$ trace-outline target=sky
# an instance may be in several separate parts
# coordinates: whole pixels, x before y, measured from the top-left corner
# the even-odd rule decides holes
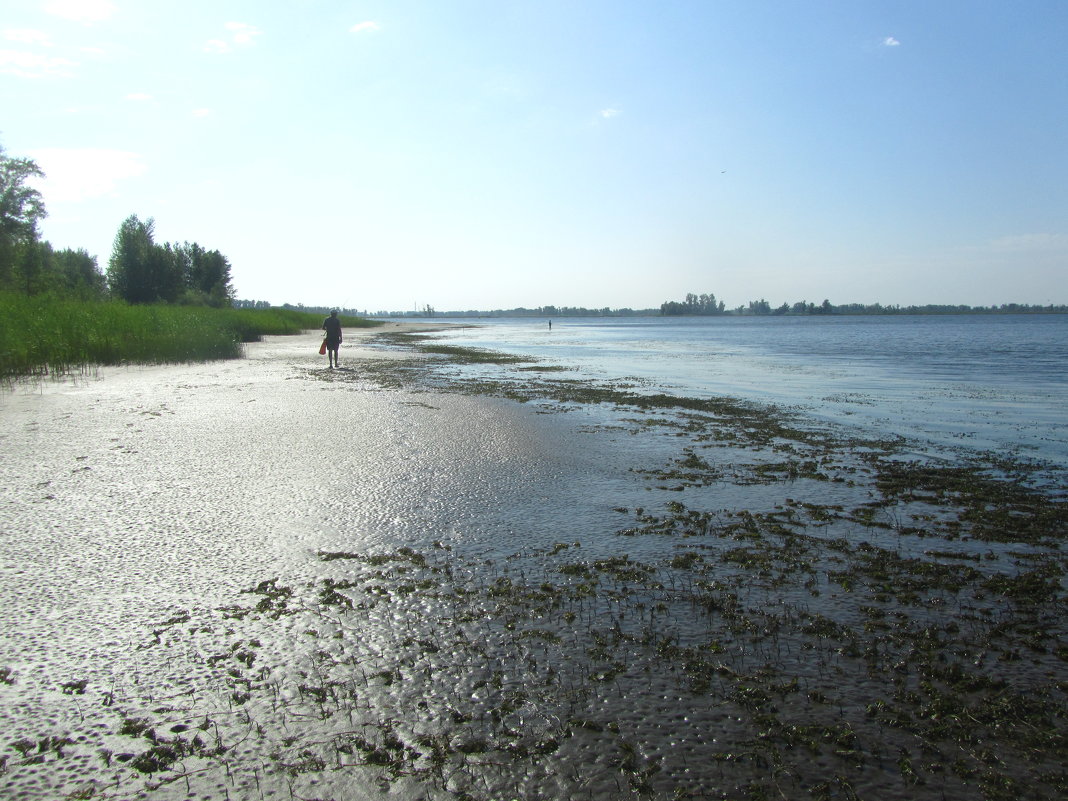
[[[1060,0],[916,0],[897,2],[842,0],[526,0],[276,0],[0,0],[0,144],[9,156],[32,157],[47,175],[38,184],[48,211],[40,232],[56,248],[86,249],[105,270],[119,226],[129,215],[155,219],[156,242],[195,242],[230,259],[236,295],[243,299],[378,311],[502,309],[521,307],[653,308],[691,293],[712,293],[732,308],[752,301],[902,304],[1068,304],[1068,4]]]

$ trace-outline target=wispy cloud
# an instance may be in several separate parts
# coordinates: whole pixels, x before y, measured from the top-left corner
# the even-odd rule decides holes
[[[152,94],[135,92],[135,93],[126,94],[125,99],[129,101],[138,102],[144,102],[152,100]]]
[[[610,119],[614,117],[619,116],[622,112],[621,110],[613,107],[609,107],[602,109],[598,112],[600,117],[604,119]]]
[[[192,115],[197,118],[205,118],[211,115],[211,110],[207,108],[198,108],[193,110]]]
[[[260,29],[250,24],[239,22],[229,22],[224,25],[227,32],[224,38],[216,38],[208,40],[203,46],[204,52],[223,54],[231,52],[236,48],[247,47],[255,43],[255,39],[263,33]]]
[[[48,0],[44,5],[45,12],[51,15],[74,21],[86,23],[101,22],[114,14],[117,8],[110,0]]]
[[[236,45],[248,45],[252,44],[255,38],[263,33],[262,31],[254,26],[245,23],[235,22],[228,22],[225,26],[227,30],[231,32],[232,39]]]
[[[49,47],[53,45],[48,35],[42,31],[27,29],[8,29],[3,32],[4,40],[27,44]]]
[[[882,44],[887,47],[895,47],[900,46],[901,42],[892,36],[887,36],[882,40]]]
[[[349,29],[351,33],[371,32],[380,30],[380,26],[377,22],[371,21],[364,21],[354,25]]]
[[[47,202],[79,202],[112,194],[120,181],[140,176],[148,170],[140,154],[118,150],[87,148],[83,149],[42,149],[30,152],[30,156],[35,160],[45,174],[45,178],[34,180]]]
[[[60,57],[51,57],[32,52],[9,50],[0,50],[0,74],[6,74],[26,78],[59,77],[73,77],[73,68],[78,66],[76,62]]]

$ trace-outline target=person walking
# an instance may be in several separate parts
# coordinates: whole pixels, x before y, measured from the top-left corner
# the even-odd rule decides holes
[[[330,312],[330,316],[325,319],[322,328],[326,333],[326,343],[329,365],[332,368],[339,366],[338,361],[338,349],[343,339],[341,323],[338,317],[338,310],[335,309]]]

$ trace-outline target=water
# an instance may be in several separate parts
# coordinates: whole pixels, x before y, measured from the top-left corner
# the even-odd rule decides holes
[[[435,371],[414,370],[406,390],[372,380],[381,351],[346,343],[341,370],[325,369],[314,333],[250,345],[244,360],[165,367],[107,368],[91,379],[23,389],[0,399],[0,625],[9,636],[0,639],[0,798],[249,799],[321,798],[422,800],[527,798],[844,797],[970,801],[995,780],[1054,798],[1063,760],[1036,737],[1063,743],[1066,630],[1062,581],[1064,517],[1055,507],[1019,506],[993,492],[992,528],[973,498],[884,492],[876,479],[888,461],[860,461],[852,448],[803,439],[781,448],[708,436],[730,420],[690,428],[648,424],[672,415],[596,404],[523,404],[471,395]],[[496,321],[434,334],[445,341],[533,355],[576,371],[545,376],[636,383],[642,391],[739,396],[795,406],[826,420],[959,444],[950,427],[1031,453],[1063,454],[1063,318],[622,320]],[[527,381],[512,365],[459,366],[444,360],[440,372],[479,370]],[[756,469],[817,459],[824,477]],[[708,463],[687,479],[664,477],[688,455]],[[956,674],[968,678],[960,695],[935,687]],[[1028,524],[1035,516],[1048,523],[1039,543]],[[932,761],[937,749],[953,757],[952,770]]]
[[[638,379],[653,390],[698,397],[724,395],[799,408],[822,421],[856,427],[865,435],[904,437],[932,447],[960,447],[1052,462],[1061,467],[1068,467],[1068,315],[957,315],[951,316],[623,318],[554,319],[551,331],[545,319],[468,319],[435,336],[448,343],[530,356],[576,370],[578,375],[601,380]]]

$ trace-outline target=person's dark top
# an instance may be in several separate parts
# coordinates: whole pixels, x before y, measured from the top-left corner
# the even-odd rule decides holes
[[[326,332],[326,337],[328,344],[336,347],[342,340],[342,330],[340,320],[338,317],[332,315],[326,319],[322,327]]]

